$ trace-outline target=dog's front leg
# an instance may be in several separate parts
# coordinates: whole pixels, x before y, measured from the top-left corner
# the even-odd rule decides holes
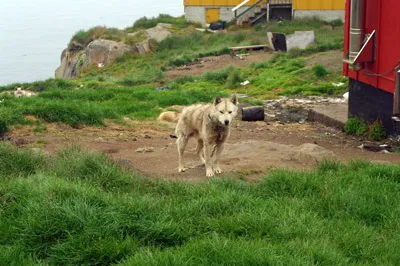
[[[222,170],[220,169],[219,162],[220,156],[224,148],[224,144],[222,142],[220,145],[219,143],[216,147],[215,160],[214,167],[213,169],[214,173],[218,174],[222,173]]]
[[[178,135],[177,143],[179,163],[179,172],[183,172],[186,170],[183,164],[183,156],[188,140],[187,136],[181,135],[179,137]]]
[[[212,154],[212,150],[213,146],[206,142],[204,144],[204,155],[205,159],[206,175],[207,177],[211,177],[214,176],[214,173],[212,165],[212,160],[211,156]]]

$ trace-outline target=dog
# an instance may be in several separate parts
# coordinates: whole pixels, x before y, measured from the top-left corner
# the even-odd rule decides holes
[[[161,113],[158,118],[158,120],[162,122],[166,122],[177,123],[179,119],[180,115],[178,112],[168,111]]]
[[[20,87],[18,87],[14,89],[14,95],[16,98],[27,97],[32,97],[37,95],[37,92],[30,91],[26,90],[24,90]]]
[[[219,165],[220,156],[223,150],[224,145],[230,134],[230,127],[233,120],[237,115],[238,107],[237,95],[233,95],[231,99],[226,98],[216,97],[213,103],[203,105],[199,104],[189,106],[184,109],[179,117],[175,132],[177,139],[177,144],[179,159],[179,172],[184,172],[186,169],[183,164],[183,156],[188,140],[192,137],[197,138],[197,146],[196,151],[202,161],[205,165],[207,177],[211,177],[222,172]]]

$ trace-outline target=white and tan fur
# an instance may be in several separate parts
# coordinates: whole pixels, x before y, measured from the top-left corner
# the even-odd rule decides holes
[[[180,115],[178,112],[168,111],[161,113],[158,118],[159,121],[164,122],[176,123],[179,119]]]
[[[22,89],[23,88],[19,87],[14,89],[14,95],[16,98],[27,97],[32,97],[37,95],[39,93],[31,91]]]
[[[175,131],[177,138],[177,143],[179,158],[179,172],[185,171],[185,168],[183,164],[183,156],[188,140],[192,137],[197,138],[197,153],[205,164],[207,177],[213,176],[222,172],[219,165],[220,156],[223,150],[225,141],[228,139],[230,132],[230,126],[234,118],[236,117],[238,108],[238,101],[235,94],[232,99],[222,98],[218,96],[215,98],[214,103],[204,105],[198,104],[186,107],[180,116]]]

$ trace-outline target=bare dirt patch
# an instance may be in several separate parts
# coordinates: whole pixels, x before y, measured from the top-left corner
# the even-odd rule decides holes
[[[305,61],[305,65],[310,68],[316,64],[318,64],[322,65],[329,70],[336,72],[338,72],[342,70],[342,66],[343,52],[339,50],[335,50],[333,51],[329,51],[323,54],[311,57],[311,58]]]
[[[231,65],[235,67],[244,67],[252,63],[263,61],[268,59],[272,57],[275,52],[271,51],[266,52],[264,51],[253,51],[247,55],[239,56],[229,55],[213,56],[205,57],[200,59],[198,64],[194,64],[186,66],[176,68],[169,70],[165,72],[165,76],[169,79],[173,80],[174,79],[185,76],[195,76],[200,75],[208,71],[214,71]]]
[[[313,123],[295,123],[283,124],[279,122],[249,122],[237,121],[233,127],[231,136],[222,155],[221,166],[225,174],[249,180],[254,180],[264,175],[274,168],[303,169],[311,169],[321,158],[332,157],[344,161],[362,158],[369,160],[395,163],[399,161],[400,155],[369,152],[356,147],[362,143],[360,139],[348,136],[337,130]],[[185,157],[185,162],[189,170],[183,173],[178,173],[177,154],[175,139],[171,138],[174,133],[173,127],[155,122],[133,122],[128,126],[109,123],[108,127],[85,127],[81,129],[74,129],[66,125],[48,124],[46,132],[38,134],[33,132],[32,127],[25,127],[12,131],[9,137],[10,141],[19,146],[41,149],[51,154],[55,154],[63,148],[73,145],[108,154],[114,159],[146,176],[153,178],[172,179],[199,181],[205,179],[205,169],[194,152],[195,142],[190,140]]]

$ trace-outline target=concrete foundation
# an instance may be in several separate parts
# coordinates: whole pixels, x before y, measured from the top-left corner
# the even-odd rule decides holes
[[[223,21],[229,22],[234,19],[234,12],[232,12],[233,6],[186,6],[184,9],[185,16],[185,20],[193,22],[201,23],[202,24],[206,24],[206,9],[209,8],[219,8],[220,10],[220,17],[219,19]],[[237,14],[239,14],[245,11],[248,7],[242,7],[237,10]]]
[[[301,18],[309,17],[313,17],[315,16],[321,18],[321,19],[326,21],[330,21],[338,19],[344,21],[345,10],[295,10],[293,11],[293,15],[294,19]]]
[[[370,85],[363,83],[353,79],[350,79],[349,86],[349,117],[357,117],[371,124],[377,120],[381,120],[387,131],[390,133],[394,131],[394,125],[392,120],[393,112],[393,94],[374,87]]]

